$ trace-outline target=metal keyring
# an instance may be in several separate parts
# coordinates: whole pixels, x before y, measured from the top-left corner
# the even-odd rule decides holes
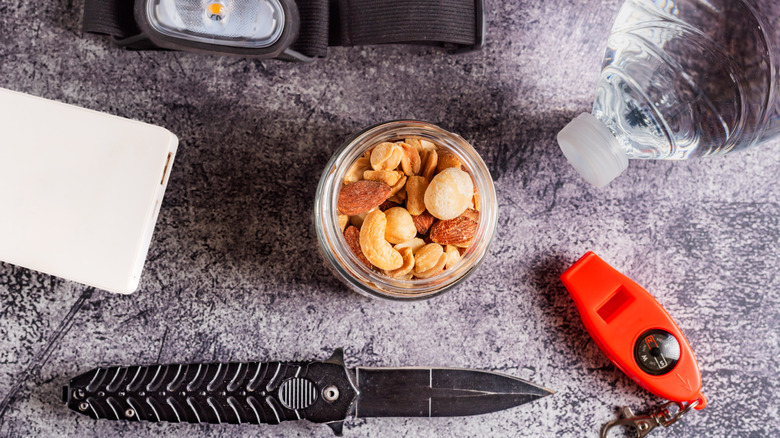
[[[635,438],[643,438],[651,431],[659,426],[667,427],[676,422],[692,409],[700,404],[702,400],[698,399],[686,405],[682,402],[670,401],[663,404],[652,413],[644,416],[636,416],[629,407],[622,407],[621,412],[622,418],[608,422],[601,429],[600,434],[600,438],[606,438],[610,429],[617,426],[625,426],[630,427],[636,430]],[[673,415],[670,412],[668,408],[672,406],[680,407],[680,411]]]

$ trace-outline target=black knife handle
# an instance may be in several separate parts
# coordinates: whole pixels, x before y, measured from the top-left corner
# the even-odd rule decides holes
[[[218,364],[162,365],[98,368],[71,379],[62,396],[70,409],[96,419],[161,422],[220,423],[262,423],[277,424],[283,421],[304,419],[317,423],[329,423],[342,421],[347,417],[358,394],[350,371],[343,365],[343,353],[338,349],[328,361],[292,362],[255,362]]]

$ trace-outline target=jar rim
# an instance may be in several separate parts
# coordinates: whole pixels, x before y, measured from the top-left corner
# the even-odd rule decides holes
[[[497,203],[494,185],[487,166],[473,147],[463,138],[428,122],[413,120],[394,120],[373,125],[349,137],[334,153],[323,171],[316,193],[314,217],[320,252],[335,274],[353,290],[370,297],[401,301],[408,301],[432,298],[453,288],[471,275],[485,258],[494,235],[497,221]],[[480,218],[474,240],[456,266],[428,279],[398,280],[367,268],[349,248],[338,224],[337,200],[343,179],[351,166],[367,149],[383,141],[394,141],[414,137],[432,141],[438,148],[447,150],[459,158],[472,175],[481,201]]]

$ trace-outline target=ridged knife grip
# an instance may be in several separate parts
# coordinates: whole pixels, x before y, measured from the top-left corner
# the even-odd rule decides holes
[[[98,368],[72,379],[64,390],[64,400],[70,409],[97,419],[161,422],[222,423],[260,423],[277,424],[283,421],[304,419],[317,423],[326,423],[345,420],[357,396],[350,373],[342,363],[312,362],[258,362],[218,364],[163,365]]]

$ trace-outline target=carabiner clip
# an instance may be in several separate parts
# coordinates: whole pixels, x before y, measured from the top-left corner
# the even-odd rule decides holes
[[[621,418],[606,423],[601,429],[600,434],[600,438],[607,438],[609,430],[618,426],[625,426],[634,429],[636,438],[643,438],[649,434],[649,432],[659,426],[667,427],[674,423],[682,417],[689,411],[700,403],[700,399],[689,403],[671,401],[663,404],[650,415],[640,416],[635,415],[630,407],[621,407]],[[669,408],[676,406],[679,410],[675,415]]]

